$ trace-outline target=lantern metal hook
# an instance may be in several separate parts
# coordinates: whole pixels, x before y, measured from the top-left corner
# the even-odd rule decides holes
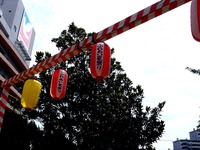
[[[97,42],[94,37],[95,33],[94,31],[91,36],[92,36],[92,43],[94,44],[98,43]]]

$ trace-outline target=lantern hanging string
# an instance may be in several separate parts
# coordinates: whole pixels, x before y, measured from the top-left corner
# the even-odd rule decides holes
[[[8,94],[8,95],[16,100],[21,101],[19,99],[14,96],[10,94]]]

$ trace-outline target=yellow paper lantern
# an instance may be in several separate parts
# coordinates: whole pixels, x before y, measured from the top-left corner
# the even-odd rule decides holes
[[[34,79],[29,79],[25,81],[23,88],[21,99],[21,105],[26,109],[31,110],[36,107],[37,104],[39,99],[39,94],[40,96],[42,86],[40,82],[38,80]]]

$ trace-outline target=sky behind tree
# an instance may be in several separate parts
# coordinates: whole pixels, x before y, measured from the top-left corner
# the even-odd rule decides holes
[[[162,114],[162,118],[165,122],[165,132],[162,138],[155,145],[158,150],[173,149],[173,143],[177,138],[182,139],[189,139],[189,132],[196,128],[199,119],[200,93],[200,76],[192,73],[184,68],[189,67],[196,69],[200,69],[200,43],[194,40],[191,33],[190,20],[190,8],[191,2],[189,2],[175,9],[123,33],[105,42],[111,47],[115,49],[114,57],[119,61],[130,79],[132,80],[134,86],[141,85],[144,90],[144,100],[143,105],[155,107],[159,102],[166,101]],[[112,0],[108,1],[104,0],[97,2],[90,0],[83,1],[77,0],[70,1],[60,0],[53,1],[45,0],[23,0],[29,18],[36,32],[35,43],[34,43],[32,59],[30,67],[34,64],[35,51],[48,51],[53,55],[59,52],[51,39],[59,36],[62,30],[67,29],[73,21],[76,25],[85,29],[87,33],[94,32],[98,32],[135,13],[157,2],[156,0],[132,0],[116,1]]]

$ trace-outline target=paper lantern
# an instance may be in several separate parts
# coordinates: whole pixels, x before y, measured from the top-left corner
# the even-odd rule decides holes
[[[24,108],[28,110],[31,110],[35,108],[37,104],[39,99],[39,94],[40,96],[42,86],[40,82],[36,79],[27,79],[24,84],[22,92],[21,100],[21,104],[23,107]]]
[[[110,72],[111,58],[111,52],[110,48],[106,43],[100,42],[96,44],[95,44],[92,49],[91,51],[90,66],[91,73],[92,77],[98,80],[101,80],[106,79]]]
[[[199,42],[200,40],[200,1],[198,0],[192,0],[191,5],[191,13],[190,11],[191,18],[190,16],[191,22],[191,29],[192,35],[195,40]]]
[[[65,70],[61,69],[56,69],[58,70],[55,70],[52,76],[50,89],[50,93],[51,97],[55,100],[59,100],[63,98],[65,96],[66,90],[68,79],[68,74]]]

